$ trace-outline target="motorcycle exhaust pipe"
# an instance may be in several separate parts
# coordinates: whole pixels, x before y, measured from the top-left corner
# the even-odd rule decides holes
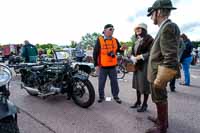
[[[30,87],[24,86],[22,83],[21,85],[21,89],[26,89],[24,90],[28,91],[34,95],[39,95],[40,93],[38,90]]]

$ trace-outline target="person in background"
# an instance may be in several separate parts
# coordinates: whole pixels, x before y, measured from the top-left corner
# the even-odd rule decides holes
[[[84,57],[86,56],[85,53],[85,52],[82,46],[81,45],[80,43],[76,48],[76,61],[81,62],[82,62]]]
[[[180,38],[179,42],[178,53],[178,60],[180,63],[180,59],[182,55],[184,50],[185,50],[185,43],[184,43],[182,38],[180,36],[179,40]],[[171,92],[175,92],[175,89],[176,87],[175,88],[176,78],[181,78],[181,75],[180,68],[176,76],[171,80],[169,85],[170,87]]]
[[[147,32],[147,25],[143,23],[141,23],[137,25],[134,30],[136,39],[135,45],[132,47],[131,58],[133,62],[136,66],[136,70],[137,71],[133,72],[133,76],[132,87],[136,89],[136,92],[137,100],[131,108],[138,108],[137,110],[139,112],[143,112],[147,110],[148,104],[147,106],[148,97],[150,93],[150,88],[149,83],[147,79],[147,68],[150,50],[152,45],[153,39]],[[142,93],[144,95],[144,99],[141,107],[140,107],[141,103],[141,97]]]
[[[152,20],[154,24],[159,26],[159,30],[154,40],[150,53],[148,65],[148,72],[147,76],[150,83],[151,94],[153,102],[156,104],[157,113],[157,117],[156,118],[152,117],[148,117],[148,119],[155,123],[155,126],[147,130],[146,133],[167,133],[168,123],[168,100],[167,91],[166,86],[167,88],[167,83],[174,78],[177,73],[178,67],[179,67],[178,58],[177,53],[178,55],[178,49],[180,33],[179,27],[173,22],[169,19],[172,10],[177,9],[173,7],[171,0],[156,0],[152,6],[148,8],[148,15],[146,16],[151,16],[151,20]]]
[[[117,61],[117,52],[125,50],[126,46],[123,46],[121,47],[118,40],[112,36],[114,31],[114,27],[112,24],[108,24],[104,26],[103,36],[99,36],[97,39],[94,49],[93,53],[94,65],[96,67],[96,71],[100,70],[99,71],[98,84],[99,95],[99,99],[98,102],[100,103],[104,101],[105,99],[105,97],[104,90],[107,77],[108,76],[109,76],[111,84],[112,96],[113,94],[114,99],[117,103],[121,104],[122,102],[118,95],[119,93],[119,88],[117,78],[117,73],[116,69]]]
[[[86,62],[93,63],[93,47],[89,46],[88,47],[86,51]]]
[[[197,47],[195,48],[194,49],[194,64],[196,65],[198,62],[198,57],[199,59],[198,54],[198,47]]]
[[[25,40],[24,43],[25,44],[22,48],[22,52],[21,55],[23,59],[24,57],[25,62],[28,63],[36,63],[37,62],[38,52],[36,46],[35,46],[31,44],[30,43],[28,40]]]
[[[184,44],[185,42],[185,50],[184,50],[182,55],[180,61],[181,62],[184,74],[184,82],[180,82],[181,86],[182,85],[190,86],[190,72],[189,68],[190,70],[190,65],[192,61],[193,58],[192,53],[193,47],[192,43],[187,36],[183,33],[181,36],[181,39],[182,37]]]
[[[49,45],[49,46],[46,52],[47,52],[47,57],[49,58],[53,58],[54,57],[54,53],[53,49],[51,45]]]
[[[43,49],[41,48],[39,48],[38,52],[38,56],[40,60],[42,60],[42,56],[44,53]]]

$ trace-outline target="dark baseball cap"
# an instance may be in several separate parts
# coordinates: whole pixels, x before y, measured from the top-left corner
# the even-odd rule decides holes
[[[107,24],[104,26],[104,30],[105,29],[112,27],[112,28],[115,27],[111,24]]]

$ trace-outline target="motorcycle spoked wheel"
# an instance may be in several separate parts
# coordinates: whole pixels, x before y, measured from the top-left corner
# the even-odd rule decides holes
[[[125,69],[122,65],[118,65],[116,68],[117,74],[117,79],[123,79],[126,73]]]
[[[17,115],[15,119],[13,116],[9,116],[1,120],[0,121],[0,133],[20,133],[19,130],[17,122]]]
[[[93,104],[95,100],[95,92],[93,86],[89,80],[85,80],[83,81],[79,79],[77,79],[74,84],[73,89],[72,98],[76,104],[80,106],[80,107],[87,108]]]

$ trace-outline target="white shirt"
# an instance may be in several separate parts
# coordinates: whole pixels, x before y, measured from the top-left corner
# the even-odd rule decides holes
[[[159,27],[162,27],[165,22],[169,20],[168,18],[166,19],[161,23]]]

